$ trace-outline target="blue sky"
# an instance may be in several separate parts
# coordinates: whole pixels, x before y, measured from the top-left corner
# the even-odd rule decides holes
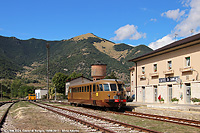
[[[83,34],[92,33],[98,36],[112,41],[116,43],[123,43],[130,44],[134,46],[141,44],[144,44],[154,49],[158,48],[174,41],[200,32],[200,0],[16,0],[1,0],[0,9],[1,14],[0,17],[0,35],[9,37],[13,36],[24,40],[32,38],[51,40],[57,40],[68,39]]]

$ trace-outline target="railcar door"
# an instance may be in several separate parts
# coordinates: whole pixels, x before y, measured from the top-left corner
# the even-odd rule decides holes
[[[92,100],[92,85],[90,85],[89,88],[89,100]]]
[[[69,99],[72,99],[73,96],[72,89],[71,87],[69,90]]]
[[[97,96],[95,95],[99,95],[98,94],[96,90],[96,84],[93,84],[92,86],[92,90],[91,95],[92,93],[91,97],[92,96],[91,98],[93,103],[92,103],[95,107],[97,105],[96,100],[97,100]]]
[[[96,91],[96,84],[93,84],[92,87],[92,100],[96,100],[96,94],[97,96]]]

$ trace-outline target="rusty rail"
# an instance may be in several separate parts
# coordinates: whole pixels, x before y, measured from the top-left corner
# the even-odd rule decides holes
[[[43,106],[37,104],[33,102],[30,102],[38,106],[46,109],[58,114],[73,120],[82,123],[80,124],[84,124],[91,127],[92,128],[102,131],[106,133],[114,133],[114,132],[108,129],[103,128],[99,126],[93,124],[82,120],[68,115],[54,110]],[[50,105],[47,104],[41,103],[48,106]]]
[[[14,101],[16,102],[12,102],[12,104],[10,105],[2,116],[0,120],[0,128],[2,128],[2,126],[4,123],[10,108],[17,102],[19,101]],[[11,103],[10,101],[8,102],[4,103],[6,104],[7,103]]]
[[[125,111],[125,113],[122,113],[109,111],[109,112],[122,115],[133,116],[143,118],[154,120],[156,120],[160,121],[173,123],[177,124],[190,126],[198,128],[200,128],[200,121],[192,120],[185,119],[181,118],[170,117],[168,116],[164,116],[149,114],[134,112],[129,111]]]

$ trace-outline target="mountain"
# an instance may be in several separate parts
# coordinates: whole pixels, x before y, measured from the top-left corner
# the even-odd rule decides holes
[[[46,68],[47,60],[46,62],[47,55],[47,51],[46,44],[48,43],[50,46],[50,59],[49,63],[50,77],[52,78],[54,74],[58,72],[62,72],[68,74],[68,75],[75,71],[83,73],[85,77],[90,77],[91,65],[99,61],[107,64],[107,74],[110,74],[113,70],[121,80],[129,81],[129,73],[128,68],[134,64],[126,61],[128,60],[146,53],[147,53],[153,50],[144,45],[140,45],[135,47],[125,44],[116,44],[108,40],[99,37],[91,33],[86,34],[82,35],[66,40],[56,41],[48,41],[40,39],[34,39],[34,38],[27,40],[21,40],[14,37],[6,37],[0,36],[0,78],[15,78],[17,74],[18,76],[27,77],[27,75],[32,78],[44,78],[46,74]],[[68,69],[68,72],[64,71],[64,69]]]

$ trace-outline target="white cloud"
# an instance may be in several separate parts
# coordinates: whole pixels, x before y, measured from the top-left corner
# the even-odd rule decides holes
[[[164,37],[160,39],[155,42],[150,43],[149,46],[151,48],[154,50],[164,46],[171,43],[175,41],[175,39],[174,41],[170,35],[166,35],[168,36],[164,36]]]
[[[181,5],[182,3],[184,7],[189,7],[189,5],[191,1],[192,0],[182,0]]]
[[[180,9],[176,9],[178,10],[170,10],[161,14],[161,16],[165,16],[172,19],[176,21],[179,21],[182,15],[183,16],[185,13],[185,11],[180,11]]]
[[[137,30],[137,26],[127,24],[127,25],[124,26],[119,28],[119,29],[115,31],[116,36],[110,39],[117,41],[118,40],[123,40],[128,39],[133,40],[137,40],[141,38],[146,38],[146,33],[139,33]]]
[[[175,28],[174,27],[174,32],[178,34],[179,37],[183,37],[187,36],[191,34],[191,30],[193,30],[195,34],[196,33],[200,32],[200,5],[199,7],[200,3],[200,0],[192,0],[190,3],[191,10],[189,12],[188,17],[184,19],[181,23],[177,24]]]
[[[190,35],[192,30],[194,34],[195,34],[200,32],[200,0],[185,0],[182,2],[183,6],[188,6],[188,9],[190,9],[188,14],[185,14],[186,17],[179,23],[177,24],[171,34],[169,34],[164,37],[160,39],[155,42],[150,43],[149,46],[150,47],[155,50],[156,49],[166,45],[173,42],[174,35],[177,34],[178,36],[179,37],[184,38]],[[179,10],[169,10],[172,11],[176,11],[177,13],[174,12],[174,15],[171,11],[170,13],[165,12],[163,15],[167,15],[168,14],[169,18],[175,19],[176,20],[180,18],[181,16]],[[171,13],[171,17],[169,14]],[[178,14],[180,15],[177,15]]]
[[[158,20],[154,18],[151,18],[150,21],[152,21],[156,22]]]

